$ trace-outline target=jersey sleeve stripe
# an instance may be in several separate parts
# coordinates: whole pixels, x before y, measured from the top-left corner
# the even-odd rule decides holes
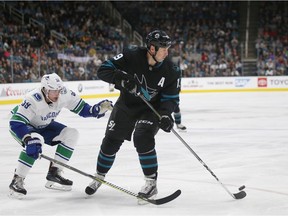
[[[28,124],[30,122],[26,117],[19,113],[15,113],[12,117],[10,121],[23,122],[21,123]]]
[[[72,110],[71,111],[77,114],[80,113],[83,108],[85,104],[85,102],[81,99],[74,109]]]
[[[116,68],[112,62],[113,61],[108,60],[104,62],[101,67],[106,68],[111,68],[116,69]]]
[[[171,99],[175,98],[179,98],[179,94],[173,95],[162,94],[163,99],[164,98],[169,98]]]
[[[169,101],[173,101],[177,103],[178,105],[179,103],[179,94],[174,95],[170,95],[162,94],[162,98],[159,100],[162,102]]]

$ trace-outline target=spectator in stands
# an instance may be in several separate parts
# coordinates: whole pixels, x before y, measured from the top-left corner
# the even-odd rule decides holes
[[[223,58],[222,58],[220,63],[219,66],[219,75],[217,76],[227,76],[227,63],[225,59]]]
[[[128,15],[127,19],[141,35],[146,35],[150,30],[155,20],[167,27],[167,33],[173,35],[173,39],[177,39],[183,42],[178,51],[181,56],[185,56],[188,69],[183,74],[190,77],[207,76],[214,76],[213,70],[209,66],[215,60],[220,60],[223,56],[232,63],[239,54],[239,40],[238,25],[239,19],[237,3],[225,2],[179,2],[160,2],[156,1],[148,2],[143,2],[112,2],[124,16]],[[68,39],[67,43],[64,43],[38,28],[34,26],[22,26],[12,23],[12,27],[5,32],[7,38],[3,37],[3,41],[7,41],[6,47],[11,47],[10,39],[15,36],[15,49],[19,49],[19,45],[23,50],[18,54],[23,56],[24,51],[29,48],[20,40],[29,39],[35,36],[43,42],[43,44],[40,49],[40,55],[36,52],[35,47],[30,48],[29,55],[33,63],[30,67],[30,71],[33,71],[33,80],[40,78],[33,68],[39,69],[38,58],[41,58],[41,67],[44,67],[46,73],[57,72],[62,71],[63,77],[69,80],[73,79],[73,73],[80,66],[76,64],[68,65],[70,67],[62,66],[63,62],[57,59],[57,53],[64,51],[65,54],[75,56],[86,56],[92,46],[99,56],[102,55],[99,59],[103,61],[111,55],[120,52],[123,47],[124,40],[124,35],[121,31],[109,17],[102,12],[101,4],[91,4],[91,2],[38,2],[33,1],[31,2],[8,2],[7,5],[12,5],[29,17],[34,19],[44,24],[46,29],[54,29]],[[84,79],[96,79],[94,72],[94,65],[91,70],[87,63],[86,67],[87,75]],[[135,11],[135,4],[143,9]],[[50,62],[48,57],[56,59],[56,61]],[[203,57],[201,61],[201,53],[204,53]],[[202,67],[202,62],[207,63]],[[43,59],[46,65],[42,65]],[[11,21],[8,16],[7,21]],[[181,10],[181,16],[178,14]],[[61,65],[61,71],[58,65]]]
[[[237,59],[235,64],[235,68],[238,74],[237,76],[242,76],[243,74],[242,75],[243,66],[240,60],[238,59]]]

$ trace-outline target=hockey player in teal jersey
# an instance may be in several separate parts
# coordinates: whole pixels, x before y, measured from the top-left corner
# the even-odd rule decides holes
[[[168,57],[168,50],[171,45],[172,41],[165,31],[155,30],[148,34],[146,40],[146,47],[135,47],[126,49],[121,53],[103,63],[98,70],[98,77],[104,81],[110,83],[115,84],[115,88],[120,90],[120,95],[110,116],[104,138],[98,156],[96,175],[98,178],[103,179],[112,166],[118,151],[125,140],[130,141],[133,133],[133,139],[134,145],[138,154],[139,160],[145,180],[145,184],[140,191],[138,195],[148,198],[153,198],[157,193],[157,188],[158,166],[155,144],[155,136],[160,128],[166,132],[170,132],[173,126],[172,113],[179,102],[179,96],[181,72],[178,66],[174,65]],[[97,181],[93,181],[86,187],[85,192],[89,195],[93,195],[102,184]],[[156,116],[146,104],[137,96],[139,92],[146,98],[161,115],[161,120]]]
[[[13,179],[9,187],[11,196],[20,197],[27,194],[24,184],[24,180],[34,163],[42,152],[42,142],[34,133],[38,134],[42,136],[45,144],[52,146],[57,146],[54,158],[60,162],[67,163],[71,157],[78,139],[78,130],[55,121],[63,107],[78,115],[84,117],[94,117],[99,118],[103,117],[108,110],[112,110],[112,102],[108,100],[103,100],[95,105],[91,106],[83,100],[76,94],[72,91],[65,87],[61,79],[56,73],[52,74],[44,75],[41,80],[41,86],[33,90],[25,95],[23,102],[12,110],[12,116],[9,122],[10,126],[10,131],[12,135],[20,144],[23,148],[18,159],[18,164],[15,170]],[[72,181],[64,178],[61,174],[63,168],[57,164],[51,163],[46,177],[47,181],[45,186],[50,189],[67,190],[71,190]]]

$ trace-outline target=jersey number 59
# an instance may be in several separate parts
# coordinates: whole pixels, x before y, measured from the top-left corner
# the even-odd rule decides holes
[[[26,109],[28,109],[31,104],[32,103],[27,102],[25,99],[21,105],[22,106]]]

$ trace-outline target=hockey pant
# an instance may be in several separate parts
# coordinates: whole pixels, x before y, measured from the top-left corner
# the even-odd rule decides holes
[[[102,142],[101,149],[98,155],[97,166],[97,173],[99,174],[106,175],[112,166],[114,162],[116,155],[120,148],[124,140],[131,140],[132,133],[135,127],[133,138],[134,145],[137,151],[142,170],[145,176],[157,176],[158,165],[157,160],[157,156],[155,148],[155,140],[154,138],[157,133],[159,129],[157,116],[150,112],[142,114],[142,115],[137,121],[133,118],[122,111],[114,108],[110,116],[105,136]],[[113,130],[109,129],[113,128]]]
[[[57,146],[54,158],[59,161],[66,164],[69,160],[73,154],[74,148],[78,141],[79,133],[76,129],[68,127],[58,122],[54,121],[46,127],[42,129],[37,129],[30,127],[30,133],[34,136],[38,136],[33,134],[34,133],[41,135],[44,139],[44,143],[48,145],[53,146],[57,145]],[[18,164],[15,173],[19,176],[25,178],[35,162],[34,158],[30,157],[26,154],[25,147],[21,152],[18,159]],[[61,170],[64,168],[60,165],[54,164],[53,166],[57,167]]]

